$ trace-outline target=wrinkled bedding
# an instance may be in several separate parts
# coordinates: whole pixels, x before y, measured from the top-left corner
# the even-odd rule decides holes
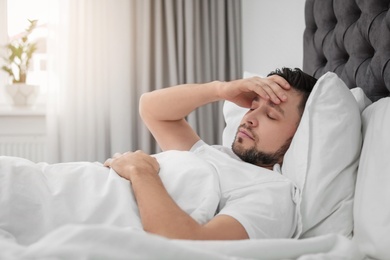
[[[21,245],[30,245],[51,232],[67,224],[92,225],[107,225],[141,231],[142,227],[136,202],[129,181],[119,176],[111,169],[104,167],[99,163],[82,162],[54,164],[41,163],[37,164],[21,158],[11,157],[0,157],[0,228],[11,236]],[[160,165],[160,176],[169,193],[179,206],[199,223],[208,222],[215,214],[219,200],[219,189],[217,176],[213,167],[191,153],[186,153],[171,151],[156,155]]]
[[[334,259],[357,260],[364,259],[355,243],[340,235],[328,235],[303,240],[285,239],[275,239],[232,241],[201,241],[171,240],[130,228],[122,228],[105,225],[65,225],[49,233],[36,242],[28,246],[22,246],[13,239],[0,231],[0,259],[113,259],[211,259],[298,259],[302,260],[313,259]]]

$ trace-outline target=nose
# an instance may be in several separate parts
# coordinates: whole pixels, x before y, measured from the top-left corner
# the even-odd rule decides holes
[[[259,98],[255,98],[252,103],[251,110],[246,113],[243,119],[244,119],[244,121],[247,125],[252,127],[256,127],[259,125],[259,121],[261,117],[261,115],[265,113],[265,110],[267,106],[269,101],[268,102],[264,100]]]
[[[248,113],[244,116],[244,120],[246,124],[247,123],[248,126],[254,127],[258,126],[258,120],[256,116],[257,113],[259,113],[258,109],[254,109],[256,110],[253,110]]]

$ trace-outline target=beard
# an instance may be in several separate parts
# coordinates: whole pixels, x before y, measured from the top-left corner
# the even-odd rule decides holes
[[[255,138],[255,142],[253,146],[247,149],[240,147],[240,145],[244,140],[240,137],[237,138],[237,134],[232,146],[232,151],[243,161],[259,166],[264,167],[271,167],[279,162],[281,164],[284,156],[290,145],[292,140],[292,137],[287,140],[276,152],[265,152],[260,150],[256,147],[260,139],[252,132],[251,128],[247,127],[243,123],[239,128],[243,127],[252,134]]]

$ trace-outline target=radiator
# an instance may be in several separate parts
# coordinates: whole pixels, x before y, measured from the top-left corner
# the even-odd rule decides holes
[[[25,158],[30,160],[34,162],[41,162],[45,161],[46,157],[46,143],[45,139],[47,138],[43,135],[42,136],[38,135],[32,136],[0,136],[0,155],[13,156]]]

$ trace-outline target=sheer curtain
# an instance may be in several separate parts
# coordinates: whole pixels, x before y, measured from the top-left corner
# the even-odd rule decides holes
[[[59,13],[53,13],[52,26],[48,50],[49,54],[50,82],[48,105],[48,162],[85,161],[103,161],[113,153],[139,149],[152,153],[159,151],[153,139],[140,120],[138,113],[138,101],[141,94],[145,92],[182,83],[203,82],[214,80],[230,80],[241,76],[241,68],[240,1],[176,0],[57,0],[55,10]],[[202,108],[190,115],[187,119],[207,143],[220,143],[221,133],[224,126],[220,102]]]

